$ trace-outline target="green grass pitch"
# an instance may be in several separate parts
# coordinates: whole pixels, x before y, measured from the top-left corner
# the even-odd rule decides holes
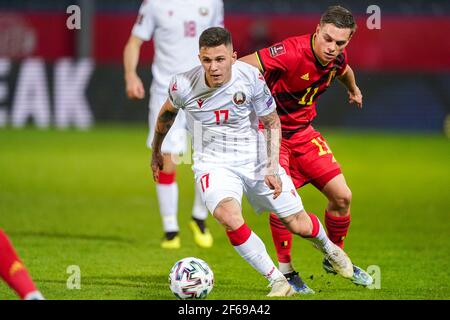
[[[0,129],[0,227],[7,232],[36,282],[47,299],[175,299],[168,287],[168,274],[171,267],[178,259],[189,256],[199,257],[208,262],[214,271],[216,284],[208,299],[266,299],[267,282],[234,251],[220,225],[210,217],[208,223],[215,240],[214,248],[207,250],[196,248],[188,226],[193,198],[193,180],[189,165],[180,165],[178,175],[180,193],[179,210],[182,244],[181,250],[166,251],[159,248],[162,233],[154,187],[149,168],[149,151],[145,148],[146,127],[107,125],[85,132],[26,129],[22,130]],[[381,270],[380,289],[371,290],[357,286],[339,277],[326,274],[321,267],[321,254],[303,239],[295,238],[293,248],[294,264],[307,282],[317,293],[312,296],[296,296],[285,299],[450,299],[450,293],[450,141],[439,135],[400,134],[322,130],[342,167],[353,194],[351,227],[346,242],[346,249],[354,263],[364,268],[377,265]],[[268,224],[268,215],[257,216],[245,201],[244,215],[249,225],[263,240],[272,258],[276,259]],[[306,209],[322,218],[327,200],[310,185],[300,190]],[[81,289],[69,290],[66,285],[68,277],[67,268],[72,265],[79,266],[81,271]],[[16,299],[15,295],[4,283],[0,283],[0,299]]]

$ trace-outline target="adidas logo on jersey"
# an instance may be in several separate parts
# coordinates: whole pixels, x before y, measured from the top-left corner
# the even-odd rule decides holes
[[[308,81],[309,81],[309,73],[307,73],[303,75],[302,74],[301,79]]]

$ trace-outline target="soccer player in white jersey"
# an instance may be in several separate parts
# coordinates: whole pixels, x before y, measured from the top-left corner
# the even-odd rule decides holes
[[[199,36],[202,31],[211,26],[223,26],[223,0],[144,0],[139,11],[138,17],[124,51],[124,60],[126,89],[128,97],[134,99],[144,99],[145,91],[141,80],[136,72],[141,44],[153,38],[155,51],[152,67],[153,80],[150,91],[149,112],[149,123],[150,131],[147,143],[149,148],[153,137],[154,127],[161,106],[167,98],[167,87],[172,75],[186,71],[199,64],[196,54]],[[186,152],[187,142],[184,113],[180,112],[171,131],[162,145],[162,151],[164,155],[164,167],[159,176],[156,188],[165,237],[161,244],[163,248],[180,248],[179,228],[177,216],[178,204],[178,186],[175,179],[176,173],[175,160],[179,154]],[[194,233],[194,238],[197,245],[207,248],[212,246],[213,239],[204,222],[208,215],[197,189],[192,212],[193,221],[188,224]]]
[[[352,263],[343,250],[331,242],[317,217],[304,211],[301,200],[290,178],[279,164],[279,152],[281,135],[280,122],[274,101],[264,79],[257,69],[245,63],[236,60],[237,56],[232,47],[231,35],[226,29],[219,27],[212,27],[202,33],[199,40],[199,57],[202,65],[174,76],[169,86],[169,97],[163,105],[158,117],[152,148],[152,167],[154,179],[158,180],[163,165],[162,144],[180,109],[184,110],[189,130],[193,136],[194,156],[194,171],[197,183],[201,186],[203,198],[209,211],[225,228],[230,241],[238,253],[255,269],[270,281],[271,290],[268,296],[289,296],[295,292],[280,271],[276,268],[260,238],[246,225],[242,214],[241,203],[243,192],[256,211],[274,211],[291,232],[311,240],[333,264],[342,276],[350,278],[353,274]],[[258,119],[265,125],[265,136],[258,128]]]

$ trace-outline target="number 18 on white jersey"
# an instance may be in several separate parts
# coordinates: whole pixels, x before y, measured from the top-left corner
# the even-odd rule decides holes
[[[152,91],[160,92],[164,94],[171,77],[175,74],[189,70],[200,63],[197,56],[198,48],[198,42],[200,34],[206,29],[213,26],[223,26],[223,0],[144,0],[140,8],[138,17],[132,31],[133,35],[145,41],[152,39],[154,40],[155,53],[152,68],[153,79],[152,86]]]

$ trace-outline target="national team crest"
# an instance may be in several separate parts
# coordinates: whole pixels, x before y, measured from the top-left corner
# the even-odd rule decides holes
[[[244,104],[246,100],[246,96],[244,92],[240,91],[233,95],[233,103],[237,106]]]
[[[207,7],[200,7],[199,10],[200,15],[203,16],[207,16],[209,13],[209,11]]]

